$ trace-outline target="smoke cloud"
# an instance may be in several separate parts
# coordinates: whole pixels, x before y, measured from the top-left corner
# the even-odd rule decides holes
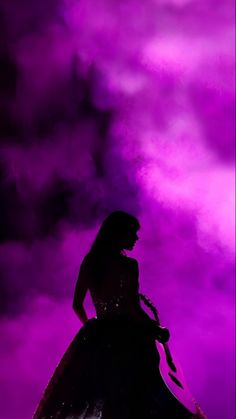
[[[74,287],[81,261],[88,250],[104,217],[114,209],[124,209],[138,216],[141,224],[140,239],[132,255],[138,259],[140,271],[140,289],[156,303],[162,320],[171,330],[171,347],[181,362],[190,388],[210,419],[234,419],[234,254],[235,246],[234,223],[234,153],[235,149],[234,112],[234,4],[229,0],[219,3],[208,0],[156,0],[119,2],[111,0],[69,0],[36,2],[11,0],[2,0],[0,7],[0,138],[0,330],[2,341],[0,352],[2,363],[0,379],[1,415],[6,419],[27,419],[31,417],[42,392],[54,369],[80,325],[71,308]],[[89,315],[94,315],[91,299],[87,295],[86,305]]]

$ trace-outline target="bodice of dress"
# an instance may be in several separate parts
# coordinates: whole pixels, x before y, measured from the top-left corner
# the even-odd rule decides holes
[[[120,295],[110,299],[110,300],[106,301],[98,300],[94,300],[94,303],[96,311],[97,317],[102,317],[112,315],[124,314],[128,311],[126,307],[125,306],[125,300],[124,296]]]
[[[136,302],[138,297],[138,271],[135,269],[134,260],[130,258],[124,257],[110,265],[105,274],[102,287],[98,290],[94,289],[90,289],[92,298],[96,311],[97,317],[103,317],[108,316],[128,314],[133,311]]]

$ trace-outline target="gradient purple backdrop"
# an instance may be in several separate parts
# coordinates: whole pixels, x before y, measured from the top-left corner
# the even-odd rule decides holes
[[[133,254],[140,262],[140,289],[149,295],[158,306],[163,322],[172,330],[171,345],[181,362],[191,389],[210,419],[234,419],[234,109],[234,3],[230,0],[220,2],[209,0],[128,0],[124,2],[115,0],[43,0],[39,2],[2,0],[0,7],[0,131],[1,135],[0,162],[0,276],[0,333],[1,337],[0,414],[5,419],[29,419],[44,388],[57,363],[80,325],[71,308],[74,287],[80,264],[94,237],[100,222],[111,211],[119,208],[134,212],[141,220],[140,240]],[[89,296],[86,305],[90,314],[94,314]]]

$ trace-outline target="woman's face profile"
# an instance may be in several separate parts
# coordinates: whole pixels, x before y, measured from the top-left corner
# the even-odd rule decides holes
[[[122,244],[122,249],[129,250],[133,250],[134,246],[135,246],[136,242],[139,238],[137,233],[138,231],[138,229],[134,229],[136,230],[132,230],[125,232],[122,236],[122,241],[121,246]]]

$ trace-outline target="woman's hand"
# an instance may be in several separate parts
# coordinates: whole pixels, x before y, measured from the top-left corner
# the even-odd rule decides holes
[[[139,322],[153,337],[159,341],[159,342],[164,343],[168,342],[168,341],[170,337],[170,333],[168,329],[159,325],[157,321],[149,317],[147,313],[142,309],[140,305],[135,306],[134,314],[134,318],[139,321]]]
[[[169,341],[170,337],[170,333],[168,329],[164,327],[158,326],[157,335],[157,341],[158,339],[161,343],[165,343]]]
[[[157,324],[156,320],[151,320],[152,326],[152,331],[155,338],[156,339],[161,343],[165,343],[169,341],[170,337],[170,333],[168,329]]]

